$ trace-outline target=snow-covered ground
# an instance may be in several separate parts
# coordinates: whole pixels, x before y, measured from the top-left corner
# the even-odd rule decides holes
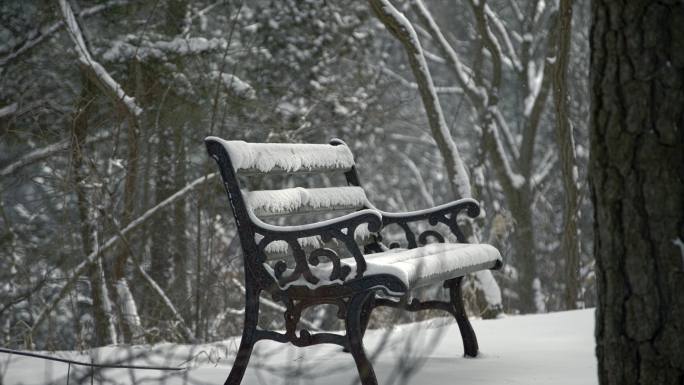
[[[473,326],[478,336],[482,355],[475,359],[464,359],[459,332],[454,322],[447,318],[396,327],[391,330],[370,330],[364,340],[368,353],[380,352],[374,358],[374,367],[380,384],[460,384],[589,385],[598,383],[594,353],[594,310],[583,310],[539,315],[513,316],[496,320],[474,320]],[[139,356],[125,363],[140,365],[184,366],[189,369],[173,374],[162,374],[153,371],[109,369],[95,375],[94,384],[131,384],[222,384],[229,370],[238,339],[232,339],[219,343],[192,346],[167,344],[127,348],[108,347],[89,351],[87,355],[71,352],[60,352],[55,355],[84,361],[111,362],[131,356]],[[257,344],[243,384],[306,384],[349,385],[357,381],[357,373],[351,355],[344,353],[336,346],[320,345],[303,349],[263,340]],[[30,358],[0,354],[0,384],[66,384],[67,365]],[[91,383],[86,370],[72,367],[70,383]]]

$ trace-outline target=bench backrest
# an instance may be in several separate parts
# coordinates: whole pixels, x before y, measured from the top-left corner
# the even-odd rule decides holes
[[[328,144],[249,143],[242,141],[228,141],[215,137],[209,137],[205,139],[211,155],[218,159],[224,150],[232,167],[233,175],[222,175],[225,183],[234,184],[240,192],[228,190],[233,206],[244,206],[258,217],[268,217],[315,212],[321,212],[343,210],[352,211],[366,207],[368,201],[364,190],[359,186],[355,171],[353,155],[345,143],[335,139]],[[313,173],[328,173],[330,172],[342,172],[346,174],[348,186],[319,188],[290,188],[274,190],[245,191],[240,184],[237,175]],[[235,212],[236,218],[240,221],[248,218],[238,218]]]

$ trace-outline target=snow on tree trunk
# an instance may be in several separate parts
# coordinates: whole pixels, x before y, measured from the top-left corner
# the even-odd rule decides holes
[[[125,278],[122,278],[116,282],[116,286],[117,294],[121,309],[121,313],[120,316],[123,317],[131,335],[130,343],[140,343],[144,341],[143,337],[144,331],[138,312],[136,303]]]

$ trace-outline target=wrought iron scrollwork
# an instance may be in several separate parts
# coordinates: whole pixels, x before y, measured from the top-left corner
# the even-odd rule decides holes
[[[315,285],[320,283],[320,279],[312,271],[311,267],[315,267],[321,265],[321,259],[325,259],[331,266],[331,271],[327,279],[331,281],[339,280],[344,281],[348,278],[352,270],[350,266],[342,263],[341,258],[337,251],[327,247],[316,248],[307,252],[300,242],[300,239],[308,237],[319,237],[324,244],[334,240],[341,244],[354,259],[356,267],[356,274],[354,278],[361,278],[366,268],[366,263],[361,250],[354,237],[356,229],[362,224],[366,224],[371,232],[378,232],[381,225],[380,216],[363,214],[338,223],[333,223],[319,228],[295,231],[270,231],[266,229],[257,229],[257,233],[263,236],[258,243],[258,249],[260,253],[260,261],[265,261],[265,250],[268,245],[274,242],[286,242],[289,248],[295,266],[289,270],[286,260],[278,260],[273,267],[273,273],[278,283],[281,287],[303,278],[307,282]]]
[[[458,224],[458,213],[465,211],[469,217],[477,217],[480,211],[479,206],[474,200],[462,200],[430,210],[413,213],[401,214],[383,215],[383,228],[393,224],[398,225],[403,231],[407,246],[410,249],[429,243],[430,238],[439,243],[444,243],[446,240],[445,234],[438,231],[435,227],[440,223],[446,225],[459,242],[466,242],[465,236]],[[408,225],[417,222],[427,222],[432,228],[417,233]],[[394,242],[389,245],[389,249],[399,247],[399,243]]]
[[[440,233],[436,231],[432,230],[427,230],[422,232],[419,236],[419,244],[424,245],[428,244],[428,238],[431,237],[437,240],[438,243],[442,243],[446,242],[444,236]]]

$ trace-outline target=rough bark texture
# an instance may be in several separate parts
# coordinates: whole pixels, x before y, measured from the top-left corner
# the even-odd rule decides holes
[[[627,385],[684,384],[684,257],[679,245],[684,235],[684,4],[680,1],[644,1],[598,0],[593,3],[591,86],[592,97],[591,164],[592,198],[595,205],[595,249],[598,296],[596,336],[600,383]]]
[[[576,309],[579,289],[580,247],[579,224],[579,215],[580,197],[578,183],[578,173],[574,134],[570,116],[568,97],[569,93],[567,81],[568,65],[570,57],[572,26],[572,0],[560,0],[559,25],[556,60],[553,66],[554,106],[556,121],[555,134],[558,148],[564,192],[563,219],[563,227],[560,250],[561,260],[565,262],[562,276],[565,284],[564,302],[566,309]]]

